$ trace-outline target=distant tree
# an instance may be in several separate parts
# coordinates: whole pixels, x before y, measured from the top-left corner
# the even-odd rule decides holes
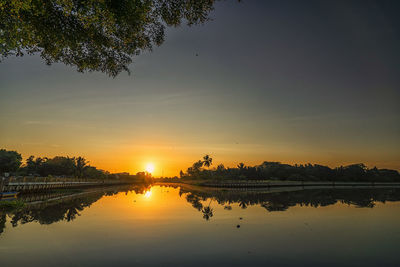
[[[212,164],[212,159],[209,155],[205,155],[203,158],[203,165],[207,167],[208,169]]]
[[[2,174],[6,172],[13,172],[17,171],[19,167],[20,167],[22,162],[22,158],[21,154],[20,154],[15,151],[8,151],[4,149],[0,149],[0,174]]]
[[[35,162],[34,157],[32,154],[31,156],[27,158],[26,163],[26,170],[27,174],[32,174],[36,173],[37,170]]]
[[[196,173],[197,172],[202,168],[202,167],[204,163],[204,162],[200,160],[196,162],[195,162],[192,167]]]
[[[47,162],[48,158],[43,158],[39,157],[37,158],[36,158],[32,164],[32,173],[27,173],[30,174],[34,174],[34,175],[38,174],[44,176],[48,175],[49,174],[44,174],[46,171],[46,167],[45,162]]]
[[[103,179],[107,177],[107,175],[104,171],[100,170],[95,167],[91,166],[85,166],[83,170],[83,172],[82,177],[87,178],[99,179]]]
[[[238,169],[243,170],[245,168],[245,164],[243,163],[239,163],[237,166]]]
[[[225,171],[225,166],[223,164],[219,164],[217,167],[216,171],[218,172],[222,172]]]
[[[35,162],[38,169],[38,173],[42,176],[54,175],[55,176],[68,176],[70,177],[75,175],[76,173],[76,167],[75,158],[66,157],[62,156],[57,156],[53,158],[37,158]]]
[[[76,173],[76,174],[78,178],[82,178],[84,173],[85,167],[86,167],[88,163],[85,158],[81,157],[79,157],[75,159]]]
[[[192,177],[198,175],[203,165],[203,161],[200,160],[198,161],[194,163],[193,164],[191,168],[190,166],[187,170],[187,174]]]

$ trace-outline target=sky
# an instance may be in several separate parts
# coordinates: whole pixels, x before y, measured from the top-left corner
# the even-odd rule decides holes
[[[132,74],[122,73],[114,79],[102,73],[78,73],[74,68],[61,64],[45,65],[40,56],[9,57],[0,64],[0,147],[19,151],[25,159],[30,155],[51,157],[56,155],[83,156],[89,160],[91,165],[113,172],[126,171],[132,173],[144,170],[148,162],[155,165],[155,176],[174,176],[208,153],[214,160],[214,165],[221,163],[234,167],[239,161],[251,166],[266,161],[278,161],[286,163],[314,163],[333,166],[364,162],[368,167],[400,169],[400,23],[398,18],[399,4],[394,1],[260,1],[219,1],[210,15],[212,20],[198,26],[168,28],[164,43],[152,51],[136,57],[130,67]]]

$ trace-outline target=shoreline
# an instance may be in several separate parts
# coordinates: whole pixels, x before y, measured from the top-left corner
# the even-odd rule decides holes
[[[270,188],[293,187],[298,187],[302,188],[305,187],[309,188],[311,187],[316,188],[325,187],[342,188],[355,187],[359,188],[363,187],[367,188],[376,187],[400,187],[400,183],[392,182],[322,182],[306,181],[302,182],[296,181],[271,181],[267,180],[265,181],[238,181],[234,182],[232,181],[218,182],[212,181],[208,182],[206,181],[196,181],[164,182],[157,182],[154,184],[165,185],[178,185],[180,184],[192,186],[196,186],[212,188]]]

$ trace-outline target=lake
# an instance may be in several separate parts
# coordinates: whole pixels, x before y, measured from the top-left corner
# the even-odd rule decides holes
[[[72,192],[66,198],[54,195],[41,197],[25,196],[31,202],[23,211],[0,213],[0,257],[2,266],[195,266],[323,266],[400,266],[400,188],[335,188],[311,189],[293,188],[245,190],[221,190],[179,185],[167,186],[155,185],[149,186],[123,187],[93,190],[88,192]],[[43,201],[47,197],[59,200]]]

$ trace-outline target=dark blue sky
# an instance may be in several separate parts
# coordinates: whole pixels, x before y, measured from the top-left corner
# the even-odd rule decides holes
[[[238,162],[253,164],[268,160],[296,163],[312,162],[333,165],[364,162],[370,166],[387,167],[400,169],[400,44],[399,1],[249,1],[219,1],[211,15],[212,20],[201,26],[170,28],[167,32],[164,44],[153,51],[137,57],[131,67],[132,75],[123,74],[114,79],[100,73],[82,74],[61,64],[46,66],[38,56],[6,59],[0,66],[0,131],[0,146],[21,151],[24,156],[66,154],[87,156],[97,166],[116,171],[122,170],[137,171],[147,162],[152,161],[168,175],[174,175],[205,153],[211,153],[216,161],[231,165]]]

